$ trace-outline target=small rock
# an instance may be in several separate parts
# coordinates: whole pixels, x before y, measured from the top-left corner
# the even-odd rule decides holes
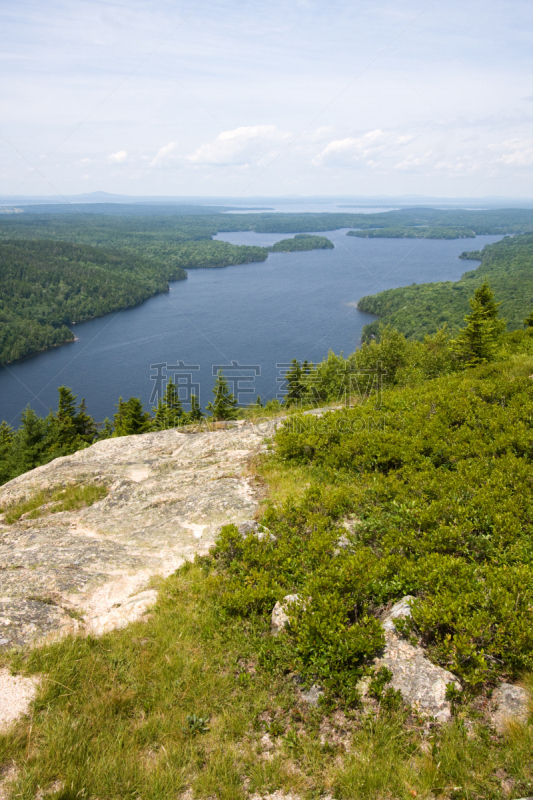
[[[383,623],[383,627],[386,632],[388,631],[393,633],[397,633],[394,621],[395,619],[408,618],[412,617],[411,607],[411,603],[415,601],[414,596],[406,596],[395,604],[387,615]]]
[[[308,691],[301,691],[301,697],[303,701],[310,705],[314,707],[318,706],[320,697],[323,696],[324,692],[320,686],[313,684]]]
[[[346,550],[350,547],[351,543],[347,536],[342,534],[337,541],[336,547],[334,551],[334,555],[339,555],[342,551]]]
[[[238,525],[238,531],[242,538],[246,538],[248,535],[257,533],[259,529],[259,524],[254,520],[246,520]]]
[[[272,543],[277,541],[277,537],[271,533],[265,530],[266,531],[261,531],[255,534],[255,538],[259,541],[267,541]]]
[[[238,531],[242,538],[246,538],[247,536],[251,535],[259,541],[266,541],[273,542],[277,541],[277,538],[262,526],[254,520],[246,520],[238,526]],[[263,527],[263,531],[259,529]]]
[[[522,724],[526,722],[528,717],[528,703],[529,699],[527,691],[521,687],[507,683],[501,683],[494,692],[492,699],[496,707],[495,713],[493,715],[493,722],[496,729],[501,734],[509,724],[513,722],[517,722]]]
[[[271,620],[271,629],[273,635],[277,635],[290,625],[289,617],[286,611],[287,606],[292,603],[297,603],[301,600],[299,594],[292,594],[284,597],[282,601],[278,601],[273,608]]]
[[[35,698],[39,684],[40,679],[35,677],[28,678],[17,675],[12,675],[7,668],[0,669],[0,731],[4,732],[15,722],[22,716],[29,713],[31,703]]]

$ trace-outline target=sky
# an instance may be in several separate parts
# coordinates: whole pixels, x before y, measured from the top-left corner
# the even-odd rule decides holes
[[[0,91],[0,204],[22,195],[68,195],[98,191],[132,195],[240,197],[295,195],[366,196],[419,194],[443,197],[533,197],[533,3],[529,0],[350,0],[271,0],[267,4],[251,0],[133,0],[109,2],[94,0],[4,0],[0,7],[2,85]]]

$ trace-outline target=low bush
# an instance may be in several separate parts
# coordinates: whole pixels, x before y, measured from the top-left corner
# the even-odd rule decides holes
[[[410,626],[425,644],[432,659],[458,676],[472,694],[499,678],[513,679],[533,667],[533,502],[531,492],[533,477],[533,394],[530,357],[516,358],[430,381],[417,388],[397,388],[385,393],[380,411],[368,405],[326,413],[322,418],[300,414],[288,418],[275,437],[274,462],[307,470],[310,485],[301,499],[268,508],[262,521],[275,538],[259,541],[251,535],[243,540],[233,526],[226,527],[208,563],[225,612],[244,616],[269,614],[275,602],[295,592],[308,600],[289,610],[291,629],[268,645],[265,660],[301,672],[308,682],[318,680],[336,697],[356,703],[356,685],[383,642],[378,612],[407,593],[416,596]]]

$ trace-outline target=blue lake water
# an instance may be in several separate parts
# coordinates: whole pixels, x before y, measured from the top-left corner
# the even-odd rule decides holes
[[[375,318],[354,307],[359,297],[393,287],[437,280],[457,280],[464,271],[477,265],[457,258],[463,250],[482,249],[484,245],[501,239],[496,235],[464,240],[427,240],[365,239],[346,236],[345,229],[326,233],[336,247],[332,250],[270,254],[266,262],[217,269],[191,270],[186,281],[172,282],[169,293],[156,296],[136,307],[74,326],[76,341],[0,368],[0,417],[15,425],[21,412],[29,403],[41,416],[57,406],[57,386],[68,385],[80,399],[85,396],[89,412],[99,420],[114,413],[118,397],[140,396],[147,404],[155,384],[153,364],[183,365],[200,369],[184,369],[182,381],[199,384],[201,405],[209,402],[217,366],[229,375],[232,362],[261,370],[253,382],[241,382],[240,387],[254,390],[264,399],[274,397],[281,387],[276,380],[285,370],[277,366],[294,358],[320,361],[330,349],[348,354],[359,345],[363,326]],[[223,233],[218,238],[238,244],[273,244],[287,234]],[[254,394],[241,393],[238,398],[244,405],[254,399]]]

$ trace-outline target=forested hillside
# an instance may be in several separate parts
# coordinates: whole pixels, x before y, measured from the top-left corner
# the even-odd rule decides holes
[[[169,280],[181,280],[187,277],[186,269],[218,267],[266,260],[268,254],[265,248],[240,246],[212,240],[154,244],[150,247],[130,246],[121,250],[110,249],[108,240],[106,248],[42,239],[38,240],[0,240],[0,364],[12,361],[42,349],[72,340],[74,336],[68,325],[110,312],[134,306],[157,293],[167,291]]]
[[[452,332],[459,329],[468,310],[468,299],[479,284],[487,277],[501,304],[501,314],[507,321],[509,330],[515,330],[521,327],[524,319],[529,313],[533,305],[533,234],[525,234],[520,236],[508,237],[499,242],[486,246],[481,253],[473,253],[481,256],[481,263],[475,270],[467,271],[458,282],[440,282],[414,285],[388,290],[361,298],[358,302],[358,309],[379,315],[379,320],[364,327],[363,338],[367,339],[378,333],[380,325],[390,324],[410,338],[420,339],[446,324]]]
[[[93,247],[50,241],[0,241],[0,362],[8,362],[44,348],[74,339],[67,325],[116,310],[132,306],[159,292],[166,291],[170,274],[174,280],[186,279],[186,272],[178,267],[158,268],[140,257]]]

